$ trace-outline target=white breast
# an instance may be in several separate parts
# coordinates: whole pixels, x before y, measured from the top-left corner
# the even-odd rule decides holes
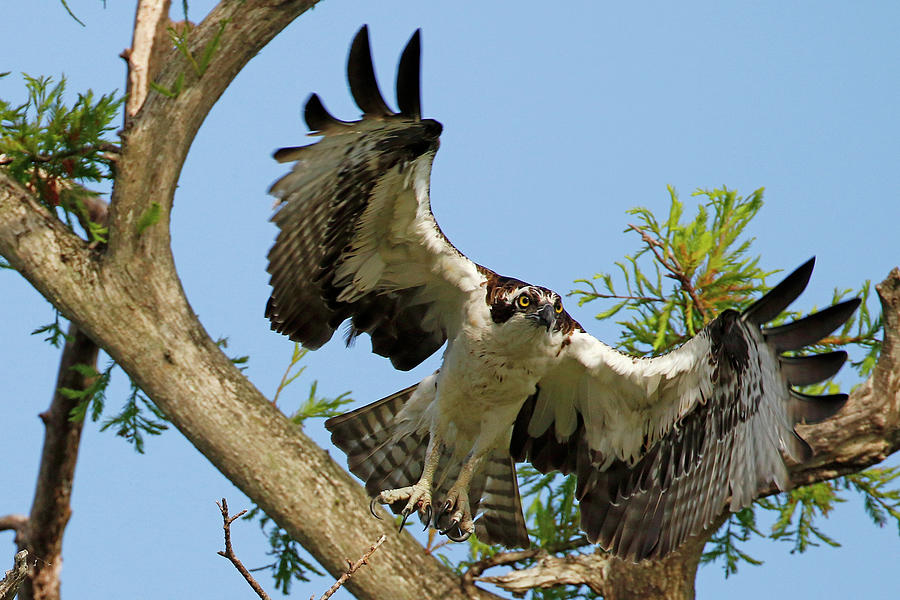
[[[474,451],[494,447],[507,442],[513,423],[524,401],[535,392],[535,386],[557,355],[564,336],[558,333],[548,334],[546,330],[522,319],[512,319],[503,324],[494,324],[484,309],[482,315],[472,313],[459,334],[449,342],[438,379],[431,424],[445,440],[456,440],[456,447]]]

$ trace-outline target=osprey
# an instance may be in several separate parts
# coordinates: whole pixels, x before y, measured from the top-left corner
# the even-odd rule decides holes
[[[320,142],[276,151],[275,159],[297,164],[270,188],[279,205],[273,219],[280,230],[268,257],[272,292],[265,311],[273,329],[314,350],[328,341],[343,322],[349,320],[348,340],[369,333],[373,352],[388,358],[397,369],[410,370],[447,343],[439,370],[407,389],[326,422],[334,443],[348,455],[349,469],[363,480],[375,503],[386,504],[404,520],[413,513],[451,539],[460,542],[476,531],[480,540],[515,547],[529,544],[516,481],[515,462],[528,460],[538,471],[576,474],[582,527],[588,539],[619,556],[635,560],[666,555],[689,536],[707,528],[726,505],[733,511],[749,505],[762,486],[790,487],[786,457],[798,462],[811,458],[811,447],[794,432],[795,423],[816,423],[839,411],[847,395],[807,396],[791,388],[830,379],[847,359],[844,351],[801,357],[781,355],[814,343],[843,324],[860,304],[855,298],[784,326],[762,329],[803,291],[813,269],[811,259],[742,313],[728,309],[679,349],[655,358],[628,357],[591,336],[566,312],[559,293],[498,274],[467,259],[441,232],[430,209],[429,176],[443,126],[421,116],[419,88],[419,31],[413,35],[400,59],[396,86],[399,112],[390,110],[377,87],[365,25],[354,38],[347,63],[350,92],[364,114],[359,121],[338,121],[313,94],[305,105],[305,121]]]

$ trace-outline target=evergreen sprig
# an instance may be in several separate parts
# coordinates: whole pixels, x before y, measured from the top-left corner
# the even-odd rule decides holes
[[[137,385],[129,377],[130,391],[120,411],[104,420],[99,430],[104,431],[113,428],[117,436],[123,438],[131,444],[137,452],[144,453],[144,435],[158,435],[168,428],[166,418],[156,405],[145,396]],[[74,364],[71,368],[83,376],[88,385],[83,389],[59,388],[58,392],[68,398],[79,402],[68,415],[71,421],[82,421],[89,416],[93,422],[97,422],[104,413],[107,405],[107,393],[112,377],[112,371],[119,365],[114,361],[110,360],[105,369],[100,373],[92,366],[84,364]]]
[[[25,102],[17,105],[0,99],[0,163],[9,175],[34,192],[43,205],[55,211],[71,228],[74,220],[85,224],[86,236],[93,242],[105,242],[106,230],[102,224],[92,222],[86,204],[87,198],[99,196],[97,192],[86,189],[83,185],[112,179],[118,147],[111,142],[108,134],[117,128],[112,124],[118,117],[124,98],[115,92],[98,96],[91,90],[79,95],[71,107],[64,103],[66,81],[64,77],[55,83],[52,78],[23,75],[27,94]]]
[[[728,308],[742,309],[765,290],[765,278],[772,273],[759,268],[759,257],[747,256],[753,238],[738,241],[746,227],[762,206],[762,188],[745,198],[730,189],[699,190],[692,195],[706,198],[692,221],[682,224],[684,206],[673,188],[669,186],[670,208],[668,217],[661,223],[647,208],[636,208],[627,212],[638,217],[638,224],[631,224],[626,231],[634,231],[641,237],[642,246],[635,254],[615,263],[624,282],[625,291],[619,290],[611,273],[597,274],[591,279],[575,280],[581,286],[572,292],[580,305],[597,300],[615,300],[614,304],[596,316],[602,321],[618,314],[624,309],[629,312],[629,318],[617,322],[623,329],[618,343],[622,349],[637,356],[656,353],[679,345],[691,337],[719,312]]]
[[[104,431],[113,428],[117,436],[123,438],[130,443],[138,453],[144,453],[144,435],[159,435],[168,428],[166,417],[159,408],[142,393],[140,388],[130,379],[130,392],[120,412],[104,420],[99,430]],[[98,420],[94,416],[93,420]]]
[[[144,453],[144,435],[158,435],[168,428],[167,419],[154,403],[146,397],[134,381],[129,378],[130,392],[119,411],[102,422],[100,431],[113,429],[118,437],[122,437],[131,444],[137,452]],[[69,419],[73,421],[83,421],[88,417],[94,422],[98,422],[107,409],[107,395],[113,372],[118,365],[114,360],[110,360],[101,372],[89,364],[76,364],[69,368],[83,376],[86,386],[82,389],[61,387],[56,391],[67,398],[78,402],[70,411]],[[58,311],[54,311],[54,321],[34,330],[32,334],[46,334],[45,341],[58,348],[71,339],[63,330]]]
[[[31,332],[32,335],[42,334],[46,334],[44,341],[49,343],[56,348],[60,348],[62,344],[70,339],[68,335],[62,330],[60,322],[60,315],[59,311],[54,309],[54,321],[43,326],[39,327]]]

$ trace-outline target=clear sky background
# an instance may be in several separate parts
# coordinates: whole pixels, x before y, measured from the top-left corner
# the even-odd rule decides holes
[[[341,119],[357,118],[343,75],[349,43],[360,25],[369,23],[378,75],[391,104],[396,60],[411,32],[423,27],[423,112],[445,124],[432,182],[433,208],[445,233],[466,255],[498,272],[567,292],[575,279],[613,270],[613,262],[638,247],[636,235],[623,233],[631,206],[644,205],[663,215],[668,208],[666,184],[674,185],[690,208],[692,190],[725,185],[745,193],[765,186],[766,204],[751,228],[765,268],[791,270],[814,254],[819,260],[811,283],[798,308],[826,305],[834,288],[854,288],[867,278],[878,282],[899,262],[897,229],[900,222],[900,36],[900,4],[891,2],[645,2],[443,2],[327,0],[290,26],[242,72],[209,115],[185,164],[172,218],[175,259],[189,299],[212,337],[229,336],[232,355],[250,355],[248,377],[270,397],[291,355],[292,343],[270,331],[262,312],[269,292],[265,256],[275,236],[267,187],[287,169],[270,158],[277,147],[305,143],[301,105],[314,90]],[[229,563],[215,554],[222,546],[221,520],[213,501],[225,496],[235,511],[250,503],[175,430],[148,441],[145,456],[91,422],[85,428],[64,552],[63,594],[67,598],[251,598],[252,593]],[[745,547],[764,567],[745,566],[726,581],[719,566],[700,568],[699,598],[820,597],[897,598],[900,538],[896,527],[876,528],[855,500],[839,506],[821,528],[844,545],[791,556],[789,544],[761,541]],[[19,72],[67,77],[70,103],[78,90],[124,90],[125,67],[118,54],[129,46],[134,2],[68,0],[83,28],[56,1],[4,2],[0,20],[0,70],[15,74],[0,81],[0,98],[25,99]],[[29,512],[44,429],[36,415],[50,403],[59,352],[28,332],[54,319],[52,309],[13,271],[0,273],[0,378],[0,513]],[[360,403],[372,401],[421,379],[437,365],[435,357],[410,373],[398,373],[362,339],[349,351],[337,340],[307,358],[307,373],[280,401],[288,411],[304,399],[313,378],[325,396],[350,390]],[[249,566],[266,564],[265,543],[256,526],[242,521],[235,531],[236,550]],[[592,320],[602,305],[568,308],[593,334],[615,343],[617,328]],[[294,587],[299,599],[323,593],[331,577]],[[0,534],[0,570],[12,564],[12,534]],[[111,407],[125,398],[127,381],[120,374],[110,395]],[[319,421],[305,427],[322,446],[331,447]],[[199,22],[213,3],[191,2],[191,19]]]

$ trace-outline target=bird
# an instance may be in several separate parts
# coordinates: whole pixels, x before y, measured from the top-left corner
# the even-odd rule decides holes
[[[527,462],[541,473],[574,474],[584,536],[613,554],[631,561],[665,557],[689,537],[710,527],[720,513],[747,507],[764,487],[790,488],[789,465],[811,459],[811,446],[794,431],[797,423],[818,423],[841,410],[846,394],[810,396],[794,388],[833,378],[848,357],[843,350],[797,357],[796,352],[830,334],[849,319],[861,300],[848,300],[787,324],[765,327],[804,291],[815,264],[812,258],[742,312],[726,309],[681,347],[656,357],[638,358],[623,353],[593,337],[568,313],[558,292],[495,272],[470,260],[449,241],[436,222],[430,203],[430,174],[443,126],[438,121],[422,117],[420,90],[420,30],[413,34],[401,55],[396,79],[397,111],[390,109],[378,89],[366,26],[361,27],[351,44],[347,69],[350,93],[363,114],[359,120],[343,121],[332,116],[315,93],[305,103],[304,118],[317,143],[275,151],[276,161],[295,164],[269,189],[277,204],[272,219],[279,230],[268,257],[271,291],[265,312],[272,329],[312,350],[323,346],[345,322],[347,343],[367,333],[374,353],[388,358],[395,369],[410,370],[444,346],[440,368],[420,382],[363,407],[325,421],[333,443],[347,455],[349,470],[361,479],[371,497],[370,511],[384,504],[405,521],[413,514],[451,540],[464,541],[474,533],[480,541],[515,548],[530,545],[516,477],[516,463]]]

